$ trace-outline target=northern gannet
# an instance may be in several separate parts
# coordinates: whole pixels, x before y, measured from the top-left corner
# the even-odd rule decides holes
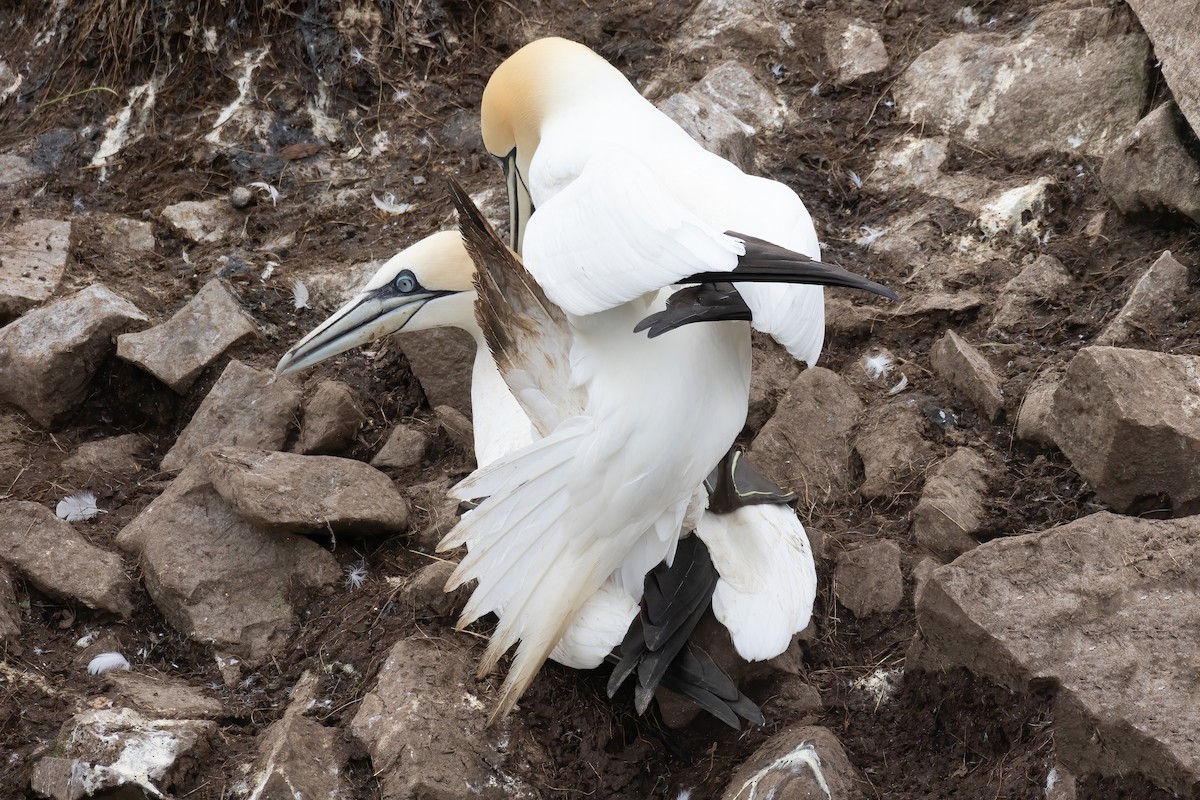
[[[529,44],[497,67],[484,91],[481,124],[485,146],[504,169],[510,204],[511,242],[548,299],[564,311],[574,332],[570,384],[586,388],[587,406],[538,442],[473,475],[456,488],[460,497],[488,495],[488,500],[442,542],[445,548],[466,544],[470,552],[448,586],[479,581],[460,624],[470,623],[489,605],[507,609],[480,667],[488,672],[508,648],[520,642],[495,714],[511,709],[583,600],[611,571],[629,592],[658,560],[670,561],[687,511],[694,511],[697,484],[727,451],[745,419],[749,366],[749,327],[734,320],[750,321],[774,335],[797,357],[813,363],[823,342],[823,299],[819,287],[780,292],[745,280],[852,286],[895,297],[885,288],[821,262],[811,218],[795,193],[782,184],[748,175],[703,149],[639,94],[617,70],[584,46],[555,38]],[[630,321],[657,334],[690,322],[711,322],[638,344],[628,336]],[[681,291],[667,304],[653,302],[660,289],[679,283],[715,284]]]

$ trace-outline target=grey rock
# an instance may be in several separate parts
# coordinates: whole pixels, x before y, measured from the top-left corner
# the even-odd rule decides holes
[[[1105,160],[1100,173],[1102,184],[1122,213],[1128,215],[1178,213],[1200,224],[1200,164],[1184,144],[1182,131],[1187,131],[1187,125],[1174,102],[1168,102],[1143,118],[1131,132],[1121,140]]]
[[[41,590],[56,597],[76,599],[90,608],[105,610],[127,618],[133,611],[132,583],[125,574],[123,561],[119,555],[91,544],[73,529],[71,525],[40,504],[27,501],[2,501],[0,508],[0,563],[5,563]]]
[[[692,93],[710,98],[742,122],[756,130],[778,130],[783,127],[787,114],[787,108],[776,92],[759,81],[751,70],[736,61],[727,61],[711,69],[693,88]]]
[[[946,562],[979,545],[974,535],[982,528],[985,518],[985,494],[991,469],[983,457],[968,448],[959,448],[929,471],[919,502],[912,513],[912,531],[918,542],[927,550]]]
[[[87,221],[94,225],[99,235],[100,244],[107,252],[129,256],[151,252],[155,249],[155,240],[152,223],[112,214],[92,213],[87,216]]]
[[[14,187],[21,183],[43,175],[44,171],[35,165],[27,158],[14,154],[0,154],[0,188]],[[0,74],[0,84],[9,82],[13,79]],[[0,105],[4,101],[0,100]]]
[[[277,451],[283,447],[302,398],[301,389],[288,379],[275,380],[271,373],[253,368],[235,359],[228,365],[161,463],[162,471],[173,471],[183,469],[206,447],[218,444]]]
[[[399,345],[423,390],[430,406],[449,405],[466,414],[471,414],[471,378],[476,346],[470,334],[455,328],[444,327],[436,329],[407,333],[398,338]]]
[[[768,0],[700,0],[667,47],[670,52],[682,54],[697,61],[714,62],[727,57],[733,51],[750,58],[790,50],[797,46],[790,26],[780,18],[776,4]]]
[[[0,564],[0,642],[18,643],[21,630],[21,612],[18,605],[13,585],[13,579],[4,565]]]
[[[659,109],[676,123],[705,149],[731,162],[744,171],[753,170],[756,148],[754,128],[738,119],[734,114],[711,98],[694,92],[675,93],[660,104]]]
[[[1195,565],[1200,562],[1200,517],[1155,521],[1098,513],[1047,531],[991,541],[934,572],[919,599],[916,613],[924,644],[918,666],[937,669],[961,665],[986,678],[1019,689],[1050,683],[1058,686],[1053,717],[1056,756],[1073,771],[1109,775],[1139,772],[1172,791],[1187,795],[1200,779],[1199,707],[1195,704],[1197,643],[1184,633],[1200,625]]]
[[[1137,332],[1155,333],[1173,319],[1177,312],[1176,303],[1185,297],[1188,291],[1188,269],[1174,259],[1170,251],[1166,251],[1142,275],[1135,284],[1124,306],[1096,337],[1095,343],[1099,345],[1121,345],[1133,338]]]
[[[834,590],[840,603],[860,618],[876,613],[889,613],[899,608],[903,598],[904,583],[900,565],[900,548],[893,540],[882,540],[864,544],[856,548],[839,553],[833,579]]]
[[[220,701],[203,693],[199,688],[191,686],[181,680],[159,675],[150,675],[129,671],[111,671],[103,674],[110,687],[106,690],[109,695],[116,695],[125,703],[151,718],[162,719],[218,719],[225,715]]]
[[[162,209],[162,216],[179,234],[196,243],[214,243],[222,241],[236,229],[236,220],[230,212],[227,201],[221,197],[205,201],[184,201]]]
[[[1001,292],[996,312],[987,332],[987,336],[996,336],[1019,327],[1035,328],[1050,322],[1052,313],[1051,308],[1059,303],[1073,283],[1070,275],[1059,260],[1049,255],[1042,255],[1023,268],[1019,274],[1006,283]]]
[[[88,386],[101,360],[111,349],[113,335],[147,318],[132,303],[98,283],[30,312],[0,330],[0,399],[20,407],[39,424],[49,426],[61,415],[77,406],[85,398]]]
[[[461,586],[449,593],[444,590],[456,567],[456,563],[444,560],[435,560],[418,570],[402,584],[402,592],[405,600],[418,619],[455,618],[465,605],[469,592],[466,587]]]
[[[788,353],[784,347],[765,334],[753,331],[753,340],[751,380],[746,426],[753,432],[759,431],[775,412],[781,399],[800,373],[800,363]]]
[[[1015,433],[1018,439],[1045,445],[1054,445],[1051,426],[1054,409],[1054,396],[1062,376],[1058,370],[1047,370],[1034,378],[1026,392],[1018,411]]]
[[[949,37],[916,58],[893,88],[898,108],[912,122],[956,136],[989,150],[1024,157],[1053,152],[1079,152],[1102,157],[1138,122],[1148,85],[1149,43],[1120,7],[1087,8],[1057,8],[1042,12],[1020,36],[996,33],[961,33]]]
[[[1173,95],[1194,131],[1200,130],[1200,31],[1189,22],[1200,18],[1200,0],[1130,0],[1129,4],[1151,41],[1163,75]]]
[[[448,405],[439,405],[434,408],[434,412],[440,427],[454,443],[471,453],[473,460],[474,440],[473,427],[470,419],[456,408]]]
[[[934,371],[953,388],[956,394],[982,411],[990,420],[995,421],[1003,410],[1004,401],[1000,386],[1000,379],[985,358],[972,346],[953,331],[948,329],[943,337],[932,346],[930,357]]]
[[[138,434],[125,434],[83,443],[77,446],[73,453],[63,463],[64,468],[83,480],[97,476],[120,477],[130,477],[143,469],[143,460],[147,455],[149,448],[149,440]]]
[[[197,464],[183,471],[162,494],[117,535],[117,546],[139,557],[147,591],[169,624],[196,641],[213,643],[220,651],[231,653],[253,667],[285,649],[296,631],[302,603],[309,594],[337,584],[342,576],[336,561],[325,548],[303,537],[269,531],[244,519],[224,501],[209,481],[202,465]]]
[[[1200,419],[1193,410],[1200,406],[1200,358],[1113,347],[1086,347],[1073,358],[1054,396],[1050,435],[1083,479],[1094,488],[1100,500],[1117,511],[1127,511],[1140,499],[1164,496],[1174,508],[1185,507],[1200,496]]]
[[[71,223],[63,221],[43,219],[23,222],[12,226],[0,234],[0,318],[15,316],[51,297],[61,284],[70,243]]]
[[[317,385],[317,390],[304,402],[303,419],[296,451],[307,454],[319,454],[334,453],[344,450],[352,444],[360,428],[367,418],[350,387],[341,381],[326,380]]]
[[[805,505],[834,502],[849,491],[851,482],[850,433],[862,404],[853,390],[839,375],[818,366],[801,372],[779,403],[774,415],[762,428],[753,441],[749,454],[755,465],[780,486],[799,493]]]
[[[406,639],[396,642],[379,671],[375,686],[364,696],[349,730],[367,748],[385,800],[419,797],[435,800],[453,800],[467,795],[488,800],[503,800],[517,796],[537,796],[518,770],[532,770],[546,758],[522,737],[514,737],[512,717],[505,717],[492,726],[487,726],[489,690],[472,677],[474,656],[455,640]]]
[[[413,530],[418,531],[417,541],[425,552],[433,553],[441,539],[459,522],[458,501],[449,497],[448,492],[453,482],[445,478],[424,483],[411,485],[405,491],[412,515],[411,526]]]
[[[873,407],[863,414],[863,422],[851,443],[863,462],[864,479],[858,493],[865,499],[889,498],[907,489],[921,474],[932,457],[932,447],[925,437],[926,422],[918,399],[900,396]]]
[[[322,308],[332,311],[356,295],[385,262],[381,259],[347,265],[338,264],[327,268],[307,272],[300,276],[310,292],[310,302],[316,308]]]
[[[240,186],[231,190],[229,194],[229,204],[236,210],[242,210],[247,208],[254,202],[255,198],[254,194],[248,187]]]
[[[42,758],[34,766],[31,777],[31,788],[37,795],[55,800],[77,800],[90,796],[160,797],[176,788],[176,783],[202,762],[208,751],[208,741],[216,732],[216,722],[200,720],[167,720],[149,719],[128,708],[87,710],[76,715],[64,725],[53,755]]]
[[[861,20],[855,19],[833,24],[825,32],[825,51],[827,61],[833,73],[833,82],[838,85],[847,85],[867,77],[883,73],[889,67],[889,56],[879,32],[872,26]]]
[[[415,427],[399,422],[389,435],[387,440],[379,451],[371,460],[371,465],[377,467],[403,469],[419,465],[423,461],[430,439],[424,432]]]
[[[722,794],[722,800],[744,800],[769,797],[779,800],[861,800],[875,796],[875,792],[850,762],[844,748],[832,732],[820,726],[794,726],[774,734],[739,767]]]
[[[921,593],[924,589],[933,573],[942,564],[937,560],[929,556],[925,556],[913,567],[912,571],[914,604],[919,603],[919,598]]]
[[[145,369],[180,394],[186,393],[203,370],[234,344],[257,333],[258,327],[244,310],[227,281],[218,278],[209,282],[184,306],[167,321],[148,329],[118,336],[117,356]]]
[[[316,678],[306,671],[297,683],[283,717],[270,725],[259,737],[256,760],[251,772],[250,784],[253,788],[246,800],[294,800],[305,797],[337,800],[355,796],[345,773],[350,754],[338,729],[325,727],[304,715],[305,708],[316,698]]]
[[[310,534],[323,532],[365,534],[399,533],[407,529],[408,509],[406,501],[387,476],[363,462],[329,456],[313,456],[222,446],[207,449],[200,458],[212,485],[228,505],[249,522],[274,531]]]

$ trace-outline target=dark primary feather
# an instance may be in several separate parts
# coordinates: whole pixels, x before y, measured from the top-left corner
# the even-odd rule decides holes
[[[664,310],[647,316],[635,326],[634,333],[649,330],[648,338],[654,338],[674,329],[693,323],[729,320],[752,321],[752,312],[731,282],[714,283],[704,283],[686,287],[674,293],[668,299]]]
[[[755,237],[733,231],[727,231],[726,235],[744,240],[746,253],[738,259],[738,264],[732,272],[712,272],[698,273],[683,279],[678,283],[753,282],[778,283],[794,283],[852,288],[871,292],[893,300],[899,299],[895,292],[866,278],[839,267],[822,262]]]
[[[641,611],[626,636],[607,688],[610,698],[630,676],[636,673],[635,705],[639,713],[644,713],[659,685],[690,699],[702,708],[733,727],[739,727],[738,716],[761,725],[762,717],[756,706],[745,697],[704,651],[687,642],[708,607],[719,576],[704,544],[697,536],[681,539],[672,566],[662,563],[647,575]]]

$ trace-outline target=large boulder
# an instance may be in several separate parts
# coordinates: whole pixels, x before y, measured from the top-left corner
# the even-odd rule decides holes
[[[896,83],[894,92],[898,109],[912,122],[954,135],[987,150],[1023,157],[1053,152],[1079,152],[1102,157],[1137,123],[1147,94],[1149,42],[1121,7],[1049,9],[1037,16],[1031,25],[1017,36],[1004,33],[958,33],[918,56]]]
[[[1129,511],[1138,501],[1167,502],[1174,508],[1186,507],[1200,496],[1200,390],[1200,358],[1113,347],[1087,347],[1074,356],[1054,395],[1050,435],[1081,476],[1094,488],[1100,500],[1118,511]]]
[[[1147,115],[1118,145],[1104,162],[1101,172],[1101,181],[1121,212],[1127,215],[1176,213],[1200,224],[1200,163],[1185,144],[1190,132],[1175,103],[1169,101]]]
[[[923,548],[948,561],[978,545],[975,535],[982,527],[985,520],[985,495],[990,468],[986,460],[976,452],[967,448],[959,448],[929,471],[919,502],[912,513],[912,532]]]
[[[0,330],[0,398],[21,408],[38,423],[47,426],[82,402],[100,361],[112,350],[112,336],[147,319],[131,302],[100,284],[93,284],[75,293],[30,312]]]
[[[741,765],[734,773],[720,800],[751,800],[755,798],[771,798],[778,800],[858,800],[875,795],[870,785],[850,762],[845,750],[834,734],[825,728],[817,726],[796,726],[776,733]]]
[[[959,396],[982,411],[993,422],[1003,410],[1004,402],[999,378],[988,361],[970,343],[948,328],[942,338],[936,341],[931,350],[930,358],[934,371],[954,389]]]
[[[1122,345],[1141,332],[1153,334],[1159,331],[1174,318],[1178,302],[1185,297],[1188,291],[1188,270],[1166,250],[1136,281],[1125,304],[1114,318],[1109,321],[1097,337],[1095,343],[1101,345]]]
[[[0,319],[17,315],[51,297],[61,284],[69,249],[71,222],[42,219],[18,223],[0,234]]]
[[[470,335],[459,329],[447,327],[406,333],[396,339],[425,394],[430,406],[450,405],[466,415],[471,413],[471,394],[472,368],[476,351],[476,344]]]
[[[1109,775],[1140,772],[1173,791],[1189,797],[1200,779],[1200,706],[1194,701],[1200,688],[1195,665],[1200,661],[1200,644],[1189,632],[1200,629],[1200,517],[1153,521],[1100,513],[1043,532],[994,540],[934,571],[917,595],[917,620],[923,639],[907,663],[928,668],[962,667],[1020,691],[1051,682],[1058,686],[1054,715],[1056,755],[1074,771]]]
[[[1200,16],[1200,0],[1129,0],[1129,4],[1151,41],[1163,75],[1193,131],[1200,130],[1200,30],[1194,23]]]

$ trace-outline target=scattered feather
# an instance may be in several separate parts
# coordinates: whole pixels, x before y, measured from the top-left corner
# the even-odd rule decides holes
[[[364,62],[365,58],[361,51],[356,47],[351,48],[351,57],[352,63],[356,66],[361,64]]]
[[[99,675],[111,670],[123,670],[128,671],[130,668],[130,664],[124,656],[116,652],[107,652],[96,655],[89,663],[88,668],[89,675]]]
[[[868,675],[851,682],[851,688],[864,692],[874,699],[877,708],[891,699],[899,688],[897,684],[903,673],[902,668],[879,668]]]
[[[862,179],[852,170],[847,170],[847,174],[852,183],[854,184],[857,189],[861,189],[863,185]]]
[[[274,273],[276,268],[281,265],[279,261],[267,260],[265,268],[260,275],[260,279],[265,283]]]
[[[56,516],[69,522],[88,521],[94,519],[101,511],[96,505],[97,500],[92,492],[84,490],[68,496],[60,501],[56,507]]]
[[[785,69],[782,64],[769,64],[769,70],[776,79],[780,79],[784,76]]]
[[[860,227],[861,236],[856,241],[857,244],[865,249],[869,248],[880,238],[884,235],[885,229],[876,228],[864,225]]]
[[[97,632],[93,631],[87,633],[76,641],[75,646],[79,648],[84,648],[89,646],[94,642],[95,642],[99,635]]]
[[[411,91],[403,89],[397,89],[392,96],[392,102],[402,102],[409,99],[411,96]]]
[[[347,566],[344,571],[345,573],[344,585],[348,591],[354,591],[362,587],[369,577],[369,573],[364,565]]]
[[[297,278],[292,286],[294,309],[298,310],[311,307],[308,303],[310,295],[308,289],[302,280]]]
[[[1051,766],[1046,777],[1045,791],[1048,795],[1056,786],[1059,778],[1056,766]]]
[[[277,188],[268,183],[260,181],[248,183],[248,188],[256,189],[260,189],[267,192],[272,202],[273,206],[277,206],[277,203],[281,196],[281,194]]]
[[[908,385],[908,378],[902,373],[900,379],[895,386],[894,386],[887,392],[888,396],[893,396],[904,390]]]
[[[893,362],[890,356],[885,353],[879,353],[866,357],[863,362],[864,368],[868,376],[872,381],[879,382],[883,380],[891,370]]]
[[[809,88],[810,95],[816,97],[820,95],[822,89],[822,85],[819,81]]]
[[[394,194],[389,193],[382,199],[373,194],[372,199],[376,207],[385,214],[398,215],[403,214],[410,210],[413,206],[409,203],[398,203]]]

